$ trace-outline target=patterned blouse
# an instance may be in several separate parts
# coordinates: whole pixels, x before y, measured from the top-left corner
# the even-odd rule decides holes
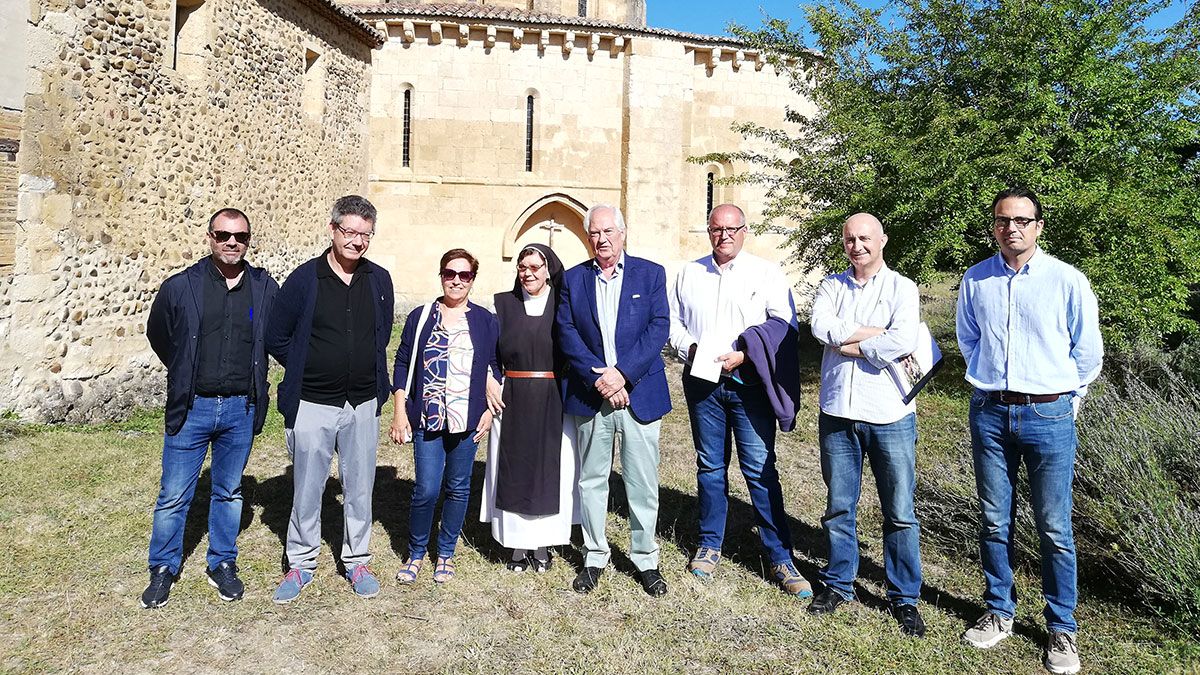
[[[422,398],[421,429],[428,431],[446,431],[452,433],[461,433],[467,431],[466,421],[468,414],[471,369],[473,357],[473,345],[469,332],[468,323],[465,319],[456,326],[447,328],[441,322],[440,303],[436,303],[430,317],[434,323],[430,338],[422,354],[424,369],[422,384]]]

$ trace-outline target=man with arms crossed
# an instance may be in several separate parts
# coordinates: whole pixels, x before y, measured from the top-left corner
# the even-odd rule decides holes
[[[571,585],[579,594],[594,591],[611,555],[605,532],[609,482],[615,438],[620,435],[621,466],[629,505],[631,537],[630,556],[645,592],[655,597],[667,594],[667,585],[658,569],[659,547],[655,539],[659,497],[659,432],[662,418],[671,408],[661,353],[669,334],[669,312],[665,287],[665,270],[659,264],[624,254],[625,223],[619,208],[598,204],[587,211],[584,223],[595,257],[565,272],[556,321],[559,343],[569,365],[564,392],[564,412],[578,417],[579,482],[585,554],[584,566]]]
[[[181,565],[185,523],[208,447],[212,446],[208,563],[207,576],[222,600],[233,601],[243,597],[244,586],[237,573],[236,556],[242,509],[241,481],[255,435],[262,430],[268,403],[267,370],[264,336],[267,315],[279,286],[266,271],[244,262],[251,236],[249,218],[238,209],[227,208],[218,211],[210,218],[206,237],[212,254],[167,280],[152,304],[147,327],[147,339],[168,372],[161,487],[154,513],[149,555],[150,583],[140,599],[143,608],[164,607]]]
[[[957,310],[957,336],[966,365],[966,378],[974,387],[969,414],[975,475],[981,510],[980,551],[986,587],[984,599],[988,611],[962,637],[966,643],[985,650],[1011,635],[1017,597],[1010,560],[1018,469],[1023,462],[1029,474],[1030,502],[1039,535],[1045,618],[1049,632],[1043,664],[1052,673],[1076,673],[1080,668],[1074,614],[1077,599],[1076,558],[1071,517],[1076,434],[1075,417],[1082,397],[1101,370],[1103,353],[1097,302],[1085,275],[1036,246],[1044,225],[1040,201],[1030,189],[1010,188],[998,193],[992,204],[992,230],[1001,252],[969,269],[961,282]]]
[[[292,602],[312,579],[320,544],[322,498],[333,455],[336,450],[344,505],[344,531],[341,558],[354,593],[366,599],[379,594],[379,583],[367,566],[371,557],[369,549],[380,412],[391,393],[385,353],[393,324],[394,287],[387,271],[363,257],[375,232],[376,208],[363,197],[352,195],[338,199],[332,210],[329,226],[332,244],[322,255],[299,266],[283,284],[267,335],[267,350],[286,368],[279,388],[279,408],[284,417],[286,442],[293,461],[294,494],[286,545],[288,571],[272,598],[278,604]]]
[[[776,417],[764,387],[764,380],[749,362],[738,337],[749,328],[775,318],[796,329],[796,318],[790,287],[779,265],[742,251],[747,230],[744,212],[732,203],[715,207],[708,218],[707,230],[713,254],[683,265],[669,296],[671,311],[670,346],[683,361],[693,364],[700,342],[721,344],[721,374],[717,383],[693,375],[690,368],[683,373],[683,384],[697,457],[697,480],[699,504],[699,546],[688,567],[692,574],[702,579],[710,578],[720,561],[728,504],[727,474],[730,450],[725,441],[732,434],[736,442],[739,462],[753,505],[759,536],[770,562],[772,576],[788,593],[800,597],[811,596],[811,586],[795,569],[775,454]],[[715,358],[707,349],[701,351],[704,358]]]
[[[903,634],[923,638],[926,627],[916,607],[922,583],[919,543],[919,524],[914,510],[916,425],[915,402],[906,403],[888,367],[912,353],[916,349],[919,324],[919,293],[916,284],[886,266],[882,255],[888,239],[879,220],[869,213],[852,215],[843,225],[843,245],[851,265],[847,271],[827,277],[818,288],[812,311],[811,328],[814,336],[825,346],[821,366],[819,433],[822,473],[827,489],[827,506],[822,522],[830,547],[829,563],[819,573],[825,587],[814,599],[808,609],[811,614],[829,614],[854,597],[853,585],[859,562],[856,522],[864,455],[871,461],[883,516],[884,563],[890,609]]]

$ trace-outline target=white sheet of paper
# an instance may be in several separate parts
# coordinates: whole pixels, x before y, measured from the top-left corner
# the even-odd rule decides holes
[[[720,356],[731,351],[727,342],[708,342],[702,340],[697,346],[696,352],[691,367],[690,374],[694,377],[714,383],[719,382],[723,364],[715,359]]]

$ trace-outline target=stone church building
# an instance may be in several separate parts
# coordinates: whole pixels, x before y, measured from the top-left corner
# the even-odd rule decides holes
[[[704,218],[711,205],[732,200],[757,219],[765,201],[759,188],[718,183],[744,167],[688,162],[709,152],[753,149],[731,126],[746,121],[785,129],[785,109],[811,110],[763,56],[730,38],[689,34],[646,26],[645,0],[498,0],[372,3],[325,0],[17,0],[0,5],[0,267],[0,410],[47,421],[107,419],[135,405],[159,405],[164,376],[143,335],[149,305],[163,279],[206,254],[206,217],[224,205],[247,211],[255,234],[248,257],[281,279],[296,265],[328,245],[328,207],[340,194],[364,193],[380,208],[377,232],[368,256],[390,269],[396,282],[398,312],[437,295],[437,260],[447,248],[465,246],[482,261],[474,298],[484,302],[513,283],[515,253],[527,242],[550,243],[568,264],[588,258],[582,215],[595,202],[619,205],[628,218],[628,250],[672,268],[707,251]],[[768,257],[782,257],[780,236],[757,235],[747,249]]]

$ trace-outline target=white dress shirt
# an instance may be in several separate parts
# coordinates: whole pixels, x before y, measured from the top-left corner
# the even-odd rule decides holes
[[[680,359],[686,362],[691,344],[698,344],[702,339],[728,345],[728,351],[735,351],[738,336],[749,327],[761,324],[772,316],[797,325],[791,287],[779,265],[745,252],[741,252],[722,270],[711,255],[686,263],[677,275],[673,288],[668,296],[671,318],[669,343]]]
[[[818,287],[812,310],[811,327],[814,337],[825,346],[821,367],[820,408],[826,414],[846,419],[877,424],[891,424],[915,411],[915,401],[904,404],[898,387],[887,366],[914,352],[917,344],[919,322],[919,292],[915,283],[885,266],[862,285],[854,278],[853,269],[826,277]],[[884,333],[857,343],[864,358],[846,357],[837,350],[862,326],[884,328]]]

